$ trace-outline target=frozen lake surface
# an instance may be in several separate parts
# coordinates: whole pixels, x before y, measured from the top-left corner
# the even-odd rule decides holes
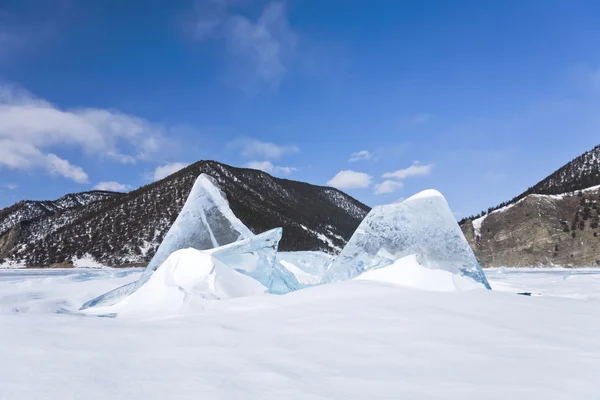
[[[480,290],[452,293],[419,290],[369,281],[351,281],[310,288],[282,296],[268,295],[212,302],[194,312],[168,317],[136,319],[85,317],[76,312],[85,301],[137,278],[142,270],[0,270],[0,399],[57,399],[61,398],[112,399],[449,399],[481,398],[490,399],[596,399],[600,390],[600,269],[499,269],[485,270],[493,291]],[[533,296],[516,295],[525,291]]]

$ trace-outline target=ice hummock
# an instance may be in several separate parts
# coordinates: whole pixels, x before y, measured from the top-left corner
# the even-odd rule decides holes
[[[140,277],[138,281],[117,288],[85,303],[80,309],[114,304],[140,288],[160,265],[175,251],[186,248],[193,248],[199,250],[205,250],[229,244],[237,241],[257,238],[235,215],[229,207],[227,200],[212,177],[202,173],[195,182],[179,215],[165,236],[156,253]]]
[[[192,248],[200,250],[211,249],[254,236],[252,232],[238,219],[230,208],[225,196],[221,191],[213,178],[205,174],[201,174],[194,184],[182,209],[177,218],[165,236],[157,251],[136,285],[136,289],[145,283],[151,274],[175,251],[186,248]]]
[[[142,317],[168,315],[190,312],[196,312],[203,309],[207,303],[211,301],[264,294],[268,289],[255,279],[240,273],[226,265],[208,252],[189,248],[173,252],[139,289],[133,292],[113,305],[97,307],[85,310],[91,314]]]
[[[415,255],[423,267],[447,271],[470,279],[489,289],[489,284],[444,197],[436,190],[427,190],[417,194],[402,202],[398,203],[374,207],[361,223],[347,244],[325,273],[322,283],[327,283],[352,279],[367,271],[385,267],[406,256]]]
[[[255,236],[213,249],[203,250],[202,252],[209,255],[228,267],[253,279],[267,288],[270,293],[281,294],[300,289],[305,286],[298,282],[295,276],[277,262],[276,258],[278,246],[282,233],[282,228],[276,228]],[[93,307],[104,307],[114,305],[142,289],[154,273],[148,275],[149,279],[140,284],[139,281],[122,286],[84,304],[81,310]]]

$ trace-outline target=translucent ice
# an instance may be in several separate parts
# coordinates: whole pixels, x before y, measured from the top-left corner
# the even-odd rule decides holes
[[[202,173],[197,179],[179,215],[165,236],[160,246],[136,285],[136,289],[146,282],[149,277],[167,258],[171,253],[184,248],[194,248],[198,250],[210,249],[228,244],[238,240],[250,238],[254,235],[233,213],[224,195],[211,177]]]
[[[489,284],[469,245],[463,235],[444,197],[436,190],[426,190],[400,203],[374,207],[361,223],[343,250],[329,267],[322,282],[326,283],[351,279],[368,270],[380,268],[390,265],[400,258],[413,254],[418,257],[422,266],[446,271],[469,278],[489,289]]]
[[[252,233],[235,215],[229,207],[226,197],[220,190],[213,178],[205,174],[201,174],[195,182],[179,215],[165,236],[156,253],[142,274],[138,281],[118,288],[85,303],[80,309],[85,309],[91,307],[112,305],[133,292],[143,285],[157,268],[175,251],[186,248],[193,248],[199,250],[205,250],[253,237]]]
[[[296,290],[304,286],[298,283],[296,278],[276,260],[278,245],[282,235],[282,228],[276,228],[255,236],[220,247],[199,252],[194,249],[186,249],[196,251],[185,253],[194,255],[185,259],[188,266],[201,257],[198,253],[202,253],[217,260],[223,265],[245,275],[262,287],[266,287],[270,293],[281,294]],[[149,279],[142,283],[138,281],[122,286],[86,303],[81,308],[82,310],[93,307],[105,307],[114,305],[121,302],[126,298],[141,290],[148,292],[146,284],[154,274],[149,274]],[[163,267],[173,255],[170,256],[159,268]],[[186,250],[179,250],[171,254],[182,253]],[[230,274],[224,276],[234,276]],[[198,268],[202,267],[199,263]]]
[[[112,290],[85,303],[80,307],[80,310],[83,310],[94,307],[108,306],[113,305],[129,295],[134,292],[137,281],[130,282],[132,283],[124,285]]]
[[[205,251],[222,262],[238,271],[255,279],[268,288],[270,293],[281,294],[300,289],[303,285],[300,284],[294,275],[281,265],[277,260],[277,253],[278,245],[282,235],[282,228],[276,228],[250,238],[217,248]]]

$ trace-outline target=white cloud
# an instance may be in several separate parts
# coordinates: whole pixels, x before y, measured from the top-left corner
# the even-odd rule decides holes
[[[157,167],[153,174],[153,178],[155,182],[162,179],[188,166],[190,163],[180,162],[174,162]]]
[[[379,184],[376,184],[374,188],[374,194],[386,194],[395,192],[405,186],[402,182],[391,180],[386,180]]]
[[[33,145],[13,140],[2,139],[0,130],[0,168],[3,166],[13,169],[27,170],[34,168],[44,168],[50,175],[61,176],[79,183],[86,183],[89,181],[88,176],[81,167],[73,165],[67,160],[65,160],[52,153],[45,154]]]
[[[395,179],[402,180],[410,177],[419,176],[424,176],[428,175],[432,172],[434,165],[432,164],[422,164],[418,161],[414,161],[412,165],[404,169],[396,170],[398,171],[384,173],[382,176],[383,179]]]
[[[6,184],[4,185],[7,189],[12,190],[16,190],[18,187],[18,185],[14,184]]]
[[[278,159],[287,154],[292,154],[300,152],[300,150],[297,146],[289,145],[280,145],[270,142],[266,142],[254,139],[240,139],[230,143],[230,146],[241,150],[240,154],[244,157],[248,158],[259,157],[267,159]]]
[[[373,156],[372,153],[366,150],[360,150],[362,151],[355,152],[350,155],[349,162],[353,162],[366,160],[370,160]]]
[[[88,183],[89,181],[88,176],[81,167],[72,165],[69,161],[60,158],[54,154],[49,154],[46,156],[47,162],[46,168],[51,175],[56,175],[61,176],[65,178],[70,179],[78,183]]]
[[[105,157],[123,163],[132,163],[142,159],[147,159],[165,147],[163,129],[143,119],[114,111],[90,108],[74,109],[61,109],[40,98],[35,97],[24,90],[12,85],[0,84],[0,167],[25,170],[36,168],[43,168],[49,173],[84,183],[88,181],[87,176],[83,170],[47,150],[58,146],[82,149],[87,155]],[[122,148],[133,148],[133,153],[127,154]]]
[[[371,176],[365,173],[353,171],[354,170],[343,170],[338,172],[334,177],[327,182],[328,185],[335,187],[339,189],[345,189],[366,188],[370,186],[371,182]]]
[[[298,169],[293,167],[283,166],[277,166],[269,161],[251,161],[246,164],[246,167],[249,168],[263,171],[272,174],[287,176],[290,175]]]
[[[267,5],[255,21],[243,15],[230,13],[227,9],[228,2],[219,1],[197,3],[196,15],[192,30],[193,36],[198,40],[205,40],[209,38],[224,39],[227,50],[233,61],[234,69],[244,68],[240,82],[245,84],[247,80],[255,79],[276,88],[283,78],[294,55],[297,43],[297,36],[290,27],[284,4],[280,2],[272,2]]]
[[[131,190],[132,188],[130,185],[124,184],[114,181],[106,181],[104,182],[100,182],[94,186],[94,189],[99,190],[111,191],[116,192],[126,192]]]

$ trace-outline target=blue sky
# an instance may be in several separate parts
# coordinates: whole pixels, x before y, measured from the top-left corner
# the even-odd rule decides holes
[[[390,203],[429,187],[443,192],[458,216],[468,215],[511,198],[600,141],[600,25],[600,3],[595,1],[333,1],[288,0],[284,1],[223,0],[187,1],[3,1],[0,5],[0,208],[22,199],[53,199],[67,192],[104,188],[124,190],[146,184],[182,166],[201,159],[213,159],[237,166],[253,166],[280,176],[322,185],[334,184],[369,205]]]

